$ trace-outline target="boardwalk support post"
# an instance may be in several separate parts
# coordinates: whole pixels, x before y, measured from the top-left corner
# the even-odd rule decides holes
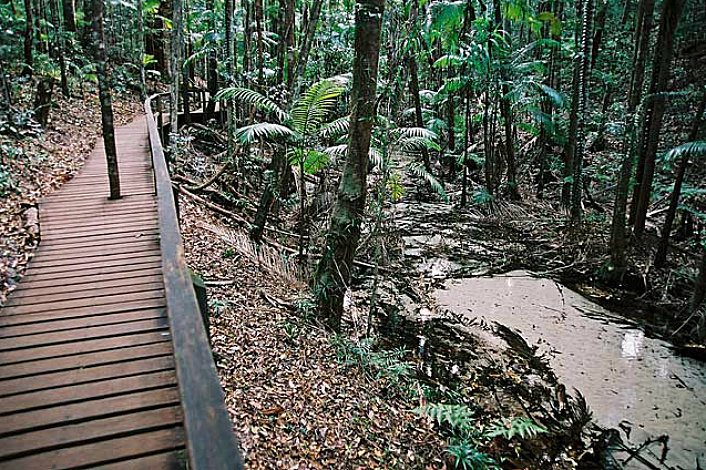
[[[201,277],[192,272],[192,280],[199,308],[205,329],[209,337],[209,344],[211,339],[209,334],[210,327],[210,323],[208,302],[206,285]]]

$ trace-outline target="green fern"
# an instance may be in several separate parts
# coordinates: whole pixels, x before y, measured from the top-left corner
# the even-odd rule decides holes
[[[453,429],[461,431],[467,430],[471,428],[471,422],[474,412],[471,408],[465,405],[453,404],[436,404],[432,403],[423,408],[419,408],[415,410],[416,413],[428,416],[438,422],[439,425],[447,424]]]
[[[546,433],[547,429],[535,423],[530,419],[522,417],[518,417],[509,419],[505,418],[491,426],[483,435],[490,438],[500,437],[510,440],[517,436],[523,439],[534,438],[541,434]]]
[[[445,451],[453,457],[455,468],[466,470],[489,470],[498,468],[497,464],[491,457],[480,451],[468,441],[464,440],[450,444]]]
[[[320,131],[321,138],[326,138],[339,137],[345,135],[349,132],[350,122],[350,116],[345,116],[335,120],[323,126]]]
[[[338,96],[343,92],[343,88],[335,82],[327,80],[323,80],[312,85],[295,104],[290,114],[292,122],[292,127],[297,131],[304,135],[311,135],[317,132],[324,123],[325,119],[334,109]]]
[[[699,157],[706,155],[706,141],[693,141],[678,146],[668,151],[663,158],[665,162],[670,163],[682,158]]]

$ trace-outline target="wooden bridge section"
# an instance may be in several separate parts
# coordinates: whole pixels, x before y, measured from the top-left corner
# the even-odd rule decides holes
[[[149,99],[146,103],[147,115],[115,130],[123,199],[108,201],[108,179],[102,142],[97,146],[80,174],[40,204],[41,243],[27,274],[0,312],[0,470],[93,468],[128,469],[239,469],[242,465],[232,429],[184,257],[166,163]]]

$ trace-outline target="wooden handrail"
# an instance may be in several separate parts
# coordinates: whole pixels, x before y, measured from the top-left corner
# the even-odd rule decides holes
[[[225,405],[224,396],[213,359],[207,333],[202,321],[189,270],[186,263],[183,244],[177,219],[175,202],[172,191],[172,185],[159,134],[152,109],[152,100],[160,95],[153,95],[144,102],[150,144],[158,205],[160,242],[167,311],[173,344],[178,384],[183,412],[186,447],[190,470],[242,470],[242,460],[239,449]]]

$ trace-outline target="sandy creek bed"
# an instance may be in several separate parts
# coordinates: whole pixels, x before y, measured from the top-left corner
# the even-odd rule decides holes
[[[546,353],[558,377],[569,389],[576,388],[585,396],[599,426],[619,429],[622,439],[634,446],[642,444],[649,437],[655,438],[665,434],[669,436],[667,458],[662,468],[657,461],[662,452],[662,445],[656,442],[639,455],[647,457],[660,468],[697,469],[697,457],[703,466],[706,462],[706,363],[675,355],[664,341],[646,337],[641,330],[626,324],[606,310],[551,280],[532,278],[526,272],[516,271],[499,276],[446,280],[444,289],[436,290],[436,298],[440,307],[473,318],[484,319],[487,323],[498,322],[519,331],[529,344],[538,346],[538,353]],[[625,468],[649,468],[633,459]],[[494,337],[488,337],[492,341],[501,341]]]

